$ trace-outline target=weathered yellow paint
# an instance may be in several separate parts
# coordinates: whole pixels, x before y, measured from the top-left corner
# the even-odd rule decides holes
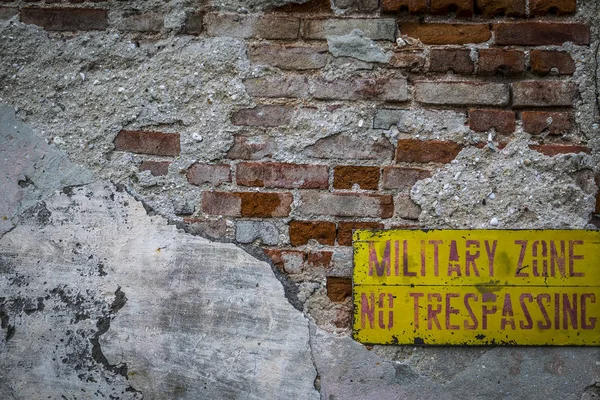
[[[387,231],[358,231],[354,233],[354,338],[360,342],[374,344],[478,344],[563,345],[600,345],[600,232],[576,230],[518,230],[512,231],[490,230],[391,230]]]

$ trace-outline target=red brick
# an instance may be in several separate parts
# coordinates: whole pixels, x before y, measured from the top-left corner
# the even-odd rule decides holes
[[[391,195],[364,194],[342,193],[332,193],[316,191],[307,191],[300,194],[299,203],[297,210],[300,215],[310,216],[317,215],[344,217],[369,217],[390,218],[393,214],[393,199]]]
[[[398,167],[389,166],[384,168],[383,173],[383,183],[382,187],[385,189],[395,189],[404,192],[408,192],[417,181],[431,177],[431,172],[427,170],[414,168]]]
[[[523,51],[517,50],[493,49],[479,49],[478,72],[481,73],[508,74],[520,73],[525,71],[525,55]]]
[[[37,8],[23,7],[20,14],[21,21],[26,24],[33,24],[41,26],[46,30],[55,31],[78,31],[105,30],[108,25],[108,15],[107,10],[97,9],[75,8]]]
[[[316,221],[291,221],[289,224],[289,232],[290,244],[294,246],[298,246],[306,244],[312,239],[323,245],[334,245],[336,236],[336,226],[334,222]]]
[[[231,182],[230,166],[227,164],[217,164],[195,163],[188,169],[187,178],[190,183],[196,185],[210,184],[216,186],[218,186],[226,182]]]
[[[573,84],[569,82],[555,81],[522,81],[511,84],[513,95],[513,106],[518,107],[536,106],[540,107],[555,106],[572,106],[573,100],[575,93],[575,88]]]
[[[437,72],[444,72],[452,70],[455,73],[472,73],[474,70],[474,63],[471,59],[470,54],[470,50],[466,49],[432,49],[430,55],[430,71]]]
[[[504,106],[508,104],[509,100],[509,90],[507,85],[501,83],[489,82],[459,81],[417,81],[414,85],[414,95],[416,101],[427,104],[446,105],[489,105]]]
[[[301,273],[303,269],[306,256],[304,252],[295,250],[267,249],[263,249],[264,253],[269,257],[277,268],[283,272],[290,274],[294,274]]]
[[[204,13],[200,11],[198,11],[187,14],[183,29],[183,33],[191,35],[199,35],[203,30],[203,22],[202,24]]]
[[[495,36],[496,45],[524,45],[528,46],[547,45],[561,45],[566,42],[573,42],[574,44],[585,45],[590,44],[590,29],[588,25],[581,23],[563,23],[541,22],[513,22],[509,23],[494,24],[493,29]]]
[[[353,185],[355,184],[359,185],[360,189],[367,190],[377,190],[379,185],[380,169],[379,167],[351,166],[337,166],[334,170],[334,178],[333,187],[336,189],[352,189]]]
[[[474,0],[430,0],[430,4],[429,13],[433,15],[446,15],[450,13],[455,12],[457,17],[471,17],[473,14],[474,4]]]
[[[588,147],[577,145],[567,145],[545,144],[539,145],[529,145],[529,148],[550,157],[561,154],[578,153],[586,153],[588,154],[592,152]]]
[[[533,135],[537,135],[546,132],[552,135],[559,135],[570,132],[571,128],[572,114],[567,112],[554,112],[532,111],[523,111],[521,115],[524,131]]]
[[[395,12],[408,11],[412,14],[417,14],[426,13],[428,9],[428,0],[382,0],[381,3],[382,11],[387,12]]]
[[[416,139],[399,139],[396,154],[396,162],[405,162],[426,163],[430,162],[447,163],[454,160],[463,147],[463,146],[455,142],[431,140],[424,141]]]
[[[259,160],[272,155],[273,149],[273,144],[269,138],[259,136],[251,137],[236,135],[234,138],[234,143],[227,153],[227,158],[232,159]]]
[[[381,77],[381,78],[338,79],[334,81],[326,81],[322,79],[317,79],[313,81],[310,91],[313,97],[320,100],[371,100],[394,101],[400,102],[408,100],[408,88],[406,79]]]
[[[482,109],[471,109],[469,112],[469,126],[471,130],[478,132],[486,132],[493,128],[494,128],[496,132],[508,134],[514,132],[516,125],[514,111]]]
[[[406,22],[400,24],[399,28],[401,34],[416,38],[427,44],[435,44],[439,45],[450,44],[456,44],[479,43],[488,41],[491,37],[491,33],[488,24],[457,24],[435,23],[422,23]]]
[[[306,256],[306,264],[314,268],[329,268],[331,265],[333,257],[333,252],[329,251],[320,251],[316,252],[309,252]]]
[[[168,174],[168,169],[171,162],[165,161],[144,161],[140,164],[139,169],[141,171],[150,171],[151,175],[156,176],[164,176]]]
[[[145,131],[132,131],[122,130],[117,135],[114,141],[115,151],[128,151],[136,153],[166,156],[176,156],[180,154],[180,135],[175,133],[169,133]]]
[[[149,12],[136,15],[132,15],[123,19],[119,24],[119,29],[126,31],[145,32],[159,32],[162,30],[164,23],[162,15],[157,13],[152,12]]]
[[[526,12],[526,0],[476,0],[476,12],[483,15],[484,17],[489,18],[496,16],[503,16],[518,17],[525,16]]]
[[[261,163],[241,163],[237,165],[236,176],[237,184],[244,186],[264,187],[271,188],[293,188],[316,189],[327,189],[329,177],[328,167],[324,165],[293,164],[272,162],[265,162]]]
[[[252,217],[284,217],[288,216],[291,210],[291,204],[293,199],[290,193],[239,192],[238,192],[204,192],[202,198],[202,211],[207,214],[214,215]]]
[[[364,229],[384,229],[384,224],[377,222],[339,222],[338,225],[337,241],[340,246],[352,246],[352,236],[353,230]]]
[[[293,112],[293,107],[276,105],[259,105],[250,109],[243,109],[233,113],[231,120],[234,125],[247,126],[257,126],[274,127],[288,125],[291,120]]]
[[[324,46],[307,47],[309,46],[297,46],[266,44],[258,44],[249,47],[248,54],[251,61],[255,63],[271,65],[282,69],[297,70],[305,70],[322,68],[326,65],[328,57],[328,48]]]
[[[553,73],[569,75],[575,73],[575,62],[567,52],[561,51],[532,50],[530,56],[531,68],[533,72],[542,74]]]
[[[349,297],[352,295],[352,280],[349,278],[335,277],[329,276],[327,278],[326,285],[327,295],[331,301],[340,303],[345,301]]]
[[[531,15],[540,16],[550,14],[561,15],[570,14],[574,14],[576,11],[576,0],[529,0],[529,7]]]
[[[426,58],[423,51],[419,50],[397,50],[393,52],[389,62],[390,65],[396,68],[404,68],[409,70],[415,72],[423,70],[425,64]]]

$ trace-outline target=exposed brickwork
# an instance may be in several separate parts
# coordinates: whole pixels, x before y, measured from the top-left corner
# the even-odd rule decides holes
[[[525,71],[525,55],[523,51],[516,50],[494,49],[483,49],[479,51],[479,67],[478,71],[482,73],[509,74],[521,73],[521,72]]]
[[[134,15],[133,15],[123,19],[120,24],[120,29],[125,31],[144,32],[149,33],[156,32],[160,32],[162,29],[164,24],[163,17],[159,14],[150,12]]]
[[[396,156],[396,162],[405,162],[426,163],[430,162],[447,163],[455,159],[462,148],[460,144],[453,142],[449,142],[433,140],[423,141],[416,139],[400,139],[398,142]]]
[[[581,23],[565,23],[543,22],[516,22],[512,23],[502,23],[493,25],[493,29],[495,36],[496,45],[523,45],[527,46],[550,45],[561,45],[566,42],[572,42],[576,44],[585,45],[590,43],[590,31],[589,26]]]
[[[187,174],[187,178],[190,183],[195,185],[210,184],[214,186],[218,186],[226,182],[231,182],[231,177],[230,166],[227,164],[214,164],[196,163],[189,168]]]
[[[355,18],[351,19],[320,19],[306,20],[303,27],[304,39],[325,40],[327,36],[334,36],[347,35],[354,29],[360,29],[368,37],[373,40],[382,40],[395,41],[396,21],[392,18]]]
[[[227,158],[232,159],[254,160],[258,160],[272,156],[273,144],[269,138],[261,137],[255,137],[239,136],[240,135],[234,137],[234,143],[227,153]]]
[[[301,251],[295,250],[266,249],[264,250],[265,254],[269,257],[275,266],[282,272],[290,274],[297,274],[302,272],[304,265],[305,258],[305,253]]]
[[[307,244],[310,240],[314,240],[323,245],[334,245],[336,237],[336,226],[334,222],[316,221],[291,221],[289,224],[289,236],[291,245],[296,246]]]
[[[470,50],[466,49],[432,49],[430,55],[430,71],[437,72],[445,72],[451,70],[456,73],[472,73],[474,70],[474,63],[470,56]]]
[[[514,132],[516,127],[515,114],[513,111],[501,110],[479,109],[471,109],[469,112],[469,126],[473,131],[480,132],[486,132],[493,128],[496,132],[508,134]]]
[[[571,56],[567,52],[561,51],[533,50],[530,53],[530,58],[531,68],[533,72],[543,74],[554,73],[562,75],[565,74],[569,75],[575,73],[575,63]]]
[[[447,15],[450,13],[455,12],[457,17],[471,17],[473,14],[474,4],[474,0],[430,0],[430,4],[429,13],[433,15]]]
[[[336,194],[319,192],[302,192],[299,198],[300,202],[296,210],[302,215],[320,215],[324,216],[329,215],[339,217],[369,217],[390,218],[393,214],[393,200],[391,195],[361,194],[340,193]]]
[[[553,156],[561,154],[578,153],[586,153],[588,154],[592,152],[588,147],[576,145],[563,145],[545,144],[540,145],[530,145],[529,148],[536,151],[548,156]]]
[[[328,268],[331,266],[333,257],[333,252],[329,251],[312,251],[306,254],[306,262],[307,266],[314,268]]]
[[[300,19],[293,17],[270,15],[269,14],[262,16],[255,14],[215,13],[208,13],[204,19],[204,25],[206,32],[209,36],[224,36],[244,38],[283,39],[294,39],[298,38],[300,25]]]
[[[180,152],[180,134],[146,131],[132,131],[122,130],[117,135],[114,141],[115,150],[120,151],[128,151],[136,153],[166,156],[177,156]]]
[[[381,3],[382,10],[385,12],[391,12],[408,11],[412,14],[418,14],[427,12],[428,8],[428,0],[382,0]]]
[[[396,197],[395,202],[395,209],[398,216],[405,219],[413,220],[417,220],[421,212],[421,207],[417,204],[411,199],[409,194],[405,193],[401,193]]]
[[[441,45],[448,44],[458,44],[479,43],[488,41],[491,37],[491,33],[488,24],[457,24],[435,23],[420,23],[407,22],[399,24],[399,28],[401,34],[416,38],[427,44]]]
[[[46,30],[55,31],[78,31],[105,30],[108,25],[108,14],[106,10],[100,9],[72,8],[43,8],[23,7],[20,12],[21,22],[28,24],[33,24],[41,26]]]
[[[352,236],[353,230],[364,229],[384,229],[384,224],[377,222],[354,222],[340,222],[338,225],[337,237],[337,241],[340,246],[352,246]]]
[[[336,302],[343,302],[347,298],[351,296],[352,292],[352,282],[350,278],[336,277],[331,277],[331,276],[327,278],[326,284],[327,294],[331,301]]]
[[[13,17],[14,16],[19,14],[19,9],[16,7],[8,7],[0,6],[0,20],[7,20]]]
[[[327,61],[328,55],[327,47],[321,46],[310,47],[302,46],[291,46],[268,44],[261,44],[250,47],[248,53],[250,60],[258,64],[265,64],[284,69],[301,70],[305,70],[321,68],[325,66]]]
[[[512,83],[513,101],[513,106],[518,107],[536,106],[538,107],[561,106],[572,106],[575,90],[573,84],[567,82],[557,81],[524,81]]]
[[[559,135],[567,133],[571,130],[572,117],[571,113],[565,112],[555,112],[533,111],[525,111],[521,113],[521,118],[523,122],[523,130],[533,135],[537,135],[548,132],[551,135]]]
[[[140,164],[139,169],[141,171],[148,171],[154,176],[164,176],[168,174],[168,169],[171,162],[165,161],[144,161]]]
[[[422,169],[415,168],[397,167],[389,166],[384,168],[383,173],[383,182],[382,187],[385,189],[396,189],[399,191],[409,191],[417,181],[427,178],[431,176],[431,171]]]
[[[422,50],[397,50],[399,51],[394,51],[390,59],[389,64],[396,68],[400,68],[407,69],[411,71],[420,71],[424,69],[425,64],[426,60],[426,56]]]
[[[536,16],[540,16],[549,14],[560,15],[571,14],[575,13],[576,9],[576,0],[529,0],[529,4],[530,14]]]
[[[415,83],[415,99],[421,103],[439,105],[488,105],[503,106],[508,104],[509,98],[509,91],[508,86],[504,84],[485,82],[459,82],[421,81]]]
[[[244,82],[247,91],[251,96],[273,98],[299,98],[308,96],[309,85],[308,80],[305,76],[297,75],[292,75],[290,76],[270,76],[246,79]]]
[[[339,166],[334,168],[334,180],[333,185],[335,189],[352,189],[353,185],[357,185],[364,190],[377,190],[379,185],[380,167],[345,166]]]
[[[243,109],[236,112],[232,115],[231,120],[234,125],[255,126],[275,127],[289,124],[291,120],[293,112],[293,107],[288,106],[270,105],[260,105],[250,109]]]
[[[525,16],[526,12],[526,0],[475,0],[476,6],[476,11],[485,17],[490,18],[498,16],[519,17]]]
[[[327,189],[329,176],[328,167],[323,165],[303,165],[283,163],[266,162],[264,163],[241,163],[237,165],[236,174],[236,180],[238,185],[259,187],[278,188]]]
[[[314,98],[322,100],[358,100],[367,99],[399,102],[408,100],[408,88],[406,79],[386,78],[360,78],[358,79],[346,80],[340,79],[330,82],[320,79],[314,81],[311,88],[311,93]]]
[[[202,196],[202,210],[205,214],[212,215],[220,215],[236,217],[283,217],[288,216],[291,210],[291,204],[293,199],[291,194],[287,193],[251,192],[204,192]]]

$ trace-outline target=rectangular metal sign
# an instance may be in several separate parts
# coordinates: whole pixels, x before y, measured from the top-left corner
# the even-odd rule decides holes
[[[354,311],[354,338],[361,343],[378,344],[486,345],[495,344],[522,345],[600,345],[600,231],[572,230],[393,230],[368,231],[354,231],[354,264],[353,287]]]

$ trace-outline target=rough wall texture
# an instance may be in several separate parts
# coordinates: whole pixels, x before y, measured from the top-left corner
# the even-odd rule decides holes
[[[351,231],[357,228],[589,228],[600,224],[600,206],[597,197],[600,170],[599,65],[600,4],[593,0],[420,1],[312,0],[301,5],[279,1],[143,1],[44,2],[7,0],[0,2],[0,101],[18,112],[2,111],[0,161],[4,160],[0,213],[2,252],[18,258],[19,268],[2,268],[2,327],[11,338],[0,349],[13,364],[20,356],[9,345],[25,327],[12,321],[50,315],[52,307],[14,306],[24,295],[14,288],[22,272],[45,259],[42,275],[64,267],[64,252],[72,250],[50,207],[63,207],[64,219],[75,232],[93,229],[93,222],[80,221],[68,205],[69,193],[57,194],[66,187],[82,187],[91,198],[84,210],[98,213],[98,226],[121,238],[102,239],[103,246],[137,249],[125,219],[165,218],[189,233],[239,245],[274,266],[273,271],[229,249],[232,280],[283,283],[287,300],[316,324],[310,339],[322,343],[318,361],[314,356],[322,398],[363,398],[378,386],[374,377],[369,386],[332,366],[343,361],[329,347],[339,340],[351,356],[389,366],[394,372],[380,392],[391,398],[416,398],[414,387],[427,387],[431,396],[457,396],[463,386],[477,397],[517,398],[548,397],[544,390],[557,390],[555,376],[565,379],[560,399],[594,395],[600,357],[596,350],[456,350],[409,348],[364,349],[347,338],[334,339],[329,333],[347,337],[351,321]],[[183,327],[187,318],[159,327],[160,350],[147,351],[142,344],[155,339],[133,332],[143,326],[136,312],[159,320],[163,307],[151,307],[146,292],[162,285],[165,298],[181,295],[169,282],[182,273],[182,256],[169,255],[167,264],[150,264],[156,276],[145,282],[146,255],[132,256],[130,271],[115,270],[102,303],[95,279],[63,278],[82,299],[69,324],[80,324],[75,313],[86,310],[92,323],[70,348],[99,374],[114,374],[106,381],[114,392],[132,387],[151,398],[168,386],[176,394],[174,381],[182,382],[181,398],[198,396],[197,374],[183,371],[213,359],[238,363],[240,358],[222,358],[200,351],[188,360],[181,352],[199,342],[222,350],[235,348],[225,334],[242,329],[243,321],[214,321],[201,312],[193,321],[208,320],[224,332]],[[312,396],[313,375],[305,367],[309,333],[307,324],[270,285],[262,306],[276,315],[289,315],[298,320],[275,330],[303,330],[285,356],[306,378],[292,389],[299,396]],[[278,386],[279,374],[258,384],[243,360],[241,370],[218,370],[208,381],[221,384],[209,397],[236,397],[226,390],[262,396]],[[126,189],[129,205],[142,201],[150,215],[114,218],[100,198],[115,190],[109,182]],[[45,229],[30,244],[60,241],[55,252],[19,256],[22,237],[36,219]],[[508,365],[514,357],[519,362],[513,377],[489,383],[478,365]],[[182,232],[155,227],[148,246],[163,237],[181,249],[195,239]],[[53,297],[37,276],[31,277],[26,299]],[[162,376],[131,374],[127,383],[115,368],[121,362]],[[536,376],[543,390],[512,392],[525,376]],[[272,327],[255,335],[272,339],[260,357],[280,350]],[[443,370],[450,353],[464,364],[465,375]],[[9,374],[0,385],[11,389],[15,398],[29,398]],[[118,286],[131,301],[118,310],[111,309]],[[125,314],[119,329],[93,325]],[[210,281],[192,275],[188,278],[208,292],[216,290]],[[175,377],[155,365],[161,358],[172,363]],[[94,342],[114,355],[93,358]],[[223,246],[203,241],[204,256]],[[223,302],[235,289],[214,292]],[[575,379],[577,364],[589,374]],[[243,274],[248,268],[261,269],[260,275]],[[201,308],[194,300],[180,306]],[[245,309],[235,301],[228,309]],[[475,381],[487,382],[474,392]],[[134,212],[125,206],[122,216]],[[112,217],[120,227],[110,227]]]

